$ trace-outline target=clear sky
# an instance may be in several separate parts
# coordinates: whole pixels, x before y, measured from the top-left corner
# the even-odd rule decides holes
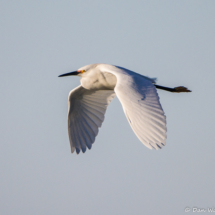
[[[215,54],[215,1],[209,0],[155,0],[151,1],[141,0],[91,0],[31,1],[0,0],[0,20],[1,24],[0,47],[1,70],[0,75],[0,132],[0,215],[45,215],[49,214],[54,215],[101,215],[184,214],[185,207],[197,207],[202,208],[215,207],[215,174],[214,170],[215,156],[215,116],[214,112]],[[192,90],[189,94],[173,94],[159,90],[160,101],[167,117],[167,144],[161,151],[150,150],[143,145],[134,134],[128,123],[117,98],[110,104],[102,127],[91,150],[79,155],[71,154],[67,131],[67,100],[69,91],[80,84],[78,77],[57,78],[60,74],[70,72],[90,63],[106,63],[121,66],[150,77],[157,77],[159,85],[174,87],[182,85]]]

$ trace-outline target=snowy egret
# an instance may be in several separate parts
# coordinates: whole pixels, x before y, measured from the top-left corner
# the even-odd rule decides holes
[[[59,77],[75,75],[81,77],[81,85],[72,90],[69,94],[68,131],[72,154],[75,150],[78,155],[82,149],[83,154],[87,148],[90,150],[98,133],[98,128],[101,127],[107,107],[114,97],[117,96],[121,103],[125,114],[130,125],[136,135],[144,145],[151,149],[159,149],[165,145],[166,137],[166,118],[160,103],[156,88],[172,92],[180,93],[181,92],[192,92],[184,87],[179,87],[171,88],[160,86],[155,84],[156,79],[150,78],[136,73],[122,67],[105,64],[92,64],[83,67],[74,72],[72,72],[60,75]]]

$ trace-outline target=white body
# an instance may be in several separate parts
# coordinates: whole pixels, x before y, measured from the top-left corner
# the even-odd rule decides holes
[[[81,149],[84,153],[88,147],[90,149],[98,133],[98,129],[102,124],[106,110],[108,105],[116,95],[119,99],[129,123],[134,132],[141,142],[149,148],[158,149],[165,145],[166,135],[166,118],[160,104],[158,95],[155,86],[154,87],[155,80],[141,75],[120,67],[118,67],[106,64],[93,64],[81,68],[78,70],[84,70],[85,72],[78,74],[81,78],[81,85],[70,92],[69,97],[68,129],[71,147],[71,151],[79,153]]]

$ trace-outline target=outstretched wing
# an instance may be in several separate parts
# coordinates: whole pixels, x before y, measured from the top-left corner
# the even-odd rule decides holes
[[[165,145],[166,135],[166,118],[162,109],[156,89],[154,85],[154,80],[144,76],[138,74],[123,68],[104,64],[99,65],[99,69],[104,72],[109,72],[113,74],[117,77],[117,82],[116,86],[114,90],[122,105],[123,109],[128,121],[134,132],[141,142],[149,148],[158,149]]]
[[[98,133],[98,128],[101,127],[107,107],[112,100],[115,96],[114,90],[88,90],[84,88],[81,85],[71,91],[69,95],[69,99],[68,122],[68,130],[71,149],[72,154],[75,150],[78,155],[80,151],[85,152],[86,148],[91,149],[92,145],[93,144]]]

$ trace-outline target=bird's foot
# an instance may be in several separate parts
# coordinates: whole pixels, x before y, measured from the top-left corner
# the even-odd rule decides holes
[[[175,87],[174,89],[176,93],[187,92],[193,92],[185,87],[181,86],[178,87]]]

